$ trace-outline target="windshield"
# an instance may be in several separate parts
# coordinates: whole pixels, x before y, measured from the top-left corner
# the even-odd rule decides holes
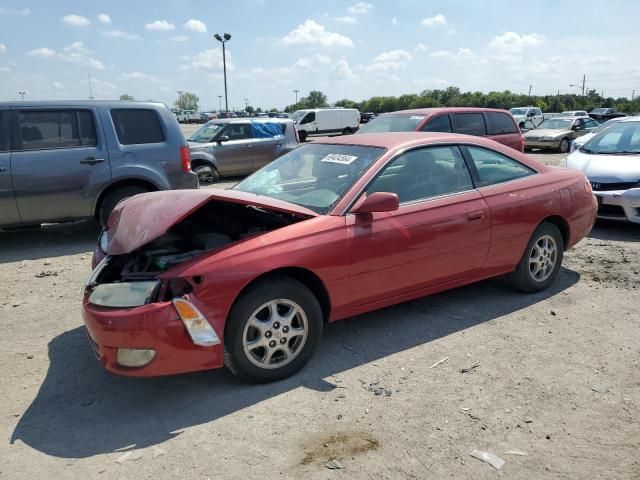
[[[235,186],[233,189],[279,199],[302,206],[321,214],[327,213],[374,161],[386,151],[382,148],[350,145],[306,144],[282,156],[256,172]]]
[[[616,118],[608,120],[601,124],[595,129],[591,132],[595,134],[596,134],[608,128],[614,124],[619,122],[622,118],[623,117],[618,117],[620,118]]]
[[[415,131],[418,125],[425,117],[425,115],[384,115],[375,118],[358,130],[357,134],[366,133],[391,132],[404,132]]]
[[[580,150],[585,153],[592,154],[640,154],[640,121],[634,121],[632,122],[619,122],[612,125],[589,140]]]
[[[512,113],[512,115],[526,115],[528,111],[528,109],[522,108],[512,108],[511,110],[510,108],[510,113]]]
[[[224,129],[225,124],[217,124],[213,122],[208,122],[195,132],[187,141],[199,143],[208,143],[213,142],[215,137]]]
[[[591,113],[598,114],[602,113],[606,113],[608,109],[604,108],[599,108],[592,110]]]
[[[308,112],[299,110],[294,112],[290,115],[290,117],[294,122],[296,122],[302,118],[302,117]]]
[[[574,120],[570,119],[558,119],[554,118],[552,119],[544,120],[538,127],[538,129],[559,129],[566,130],[570,129],[572,124],[573,124]]]

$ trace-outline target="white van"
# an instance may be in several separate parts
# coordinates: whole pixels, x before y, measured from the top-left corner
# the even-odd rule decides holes
[[[296,111],[289,117],[295,122],[299,135],[300,141],[304,142],[308,135],[318,135],[337,134],[348,135],[357,131],[360,123],[360,113],[357,109],[339,108],[319,108],[317,109],[305,109]]]

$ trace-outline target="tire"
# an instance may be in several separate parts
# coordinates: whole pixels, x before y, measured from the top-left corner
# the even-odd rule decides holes
[[[538,226],[531,236],[524,253],[516,269],[512,274],[511,279],[514,287],[519,290],[530,293],[541,291],[545,289],[555,280],[561,267],[563,256],[564,245],[563,238],[558,228],[553,224],[545,222]],[[547,252],[543,251],[545,247]]]
[[[299,131],[298,133],[299,139],[301,143],[305,142],[307,137],[307,133],[304,131]]]
[[[198,180],[200,185],[206,185],[216,183],[219,179],[219,173],[215,167],[207,164],[201,164],[193,167],[193,171],[198,175]]]
[[[291,376],[305,365],[313,355],[321,339],[323,328],[323,318],[321,309],[317,299],[302,283],[287,277],[277,277],[257,283],[241,296],[232,309],[227,320],[224,339],[224,352],[225,364],[230,371],[243,380],[254,383],[264,383],[278,380]],[[295,315],[286,326],[286,315],[296,310]],[[280,312],[275,316],[270,308],[275,306],[275,310]],[[290,356],[286,354],[285,348],[294,353]],[[299,334],[293,337],[289,336],[295,331]]]
[[[565,137],[565,138],[562,139],[559,146],[559,152],[562,153],[568,153],[570,149],[570,143],[569,139]]]
[[[343,128],[342,135],[351,135],[352,133],[352,129],[348,127],[344,129]]]
[[[109,193],[102,199],[99,210],[98,217],[101,226],[106,226],[109,216],[118,203],[123,200],[138,194],[147,192],[148,190],[139,186],[125,186],[116,189]]]

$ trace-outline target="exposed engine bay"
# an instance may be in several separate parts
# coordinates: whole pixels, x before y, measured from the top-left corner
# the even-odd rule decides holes
[[[140,282],[150,283],[148,295],[162,298],[184,293],[189,290],[189,285],[183,280],[170,281],[165,285],[152,285],[159,274],[168,269],[202,254],[254,236],[278,229],[308,218],[288,213],[279,212],[249,205],[218,201],[210,201],[173,226],[162,236],[128,254],[110,256],[108,262],[100,272],[94,272],[92,284],[86,286],[91,292],[97,285]],[[109,298],[105,302],[112,303],[113,299]],[[98,292],[91,297],[99,297]],[[122,298],[123,291],[117,297]]]

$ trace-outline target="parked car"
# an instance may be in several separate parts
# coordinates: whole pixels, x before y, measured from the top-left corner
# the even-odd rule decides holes
[[[598,217],[613,220],[619,220],[640,223],[640,118],[636,117],[624,118],[598,133],[580,148],[566,158],[566,167],[583,172],[588,178],[598,202]]]
[[[15,227],[96,217],[103,225],[115,205],[124,198],[147,191],[198,188],[197,176],[190,170],[189,151],[183,135],[171,111],[163,104],[147,102],[105,101],[80,101],[0,103],[0,227]]]
[[[537,129],[528,131],[524,134],[525,146],[527,150],[536,148],[541,149],[550,149],[557,150],[562,153],[568,153],[572,140],[580,136],[588,133],[597,128],[598,124],[596,121],[588,117],[556,117],[545,120]]]
[[[86,285],[82,312],[92,346],[105,368],[121,375],[153,376],[216,368],[224,365],[246,381],[263,382],[285,378],[303,367],[318,347],[324,324],[499,275],[509,274],[513,285],[524,292],[539,292],[555,281],[565,252],[589,233],[596,215],[596,202],[586,178],[579,172],[545,166],[512,149],[483,138],[451,134],[391,133],[320,139],[289,152],[229,190],[202,190],[189,193],[166,192],[137,196],[118,205],[93,260],[95,267]]]
[[[588,141],[592,138],[597,134],[626,117],[618,117],[606,121],[600,124],[593,130],[591,132],[574,139],[571,144],[570,152],[572,152],[584,145]]]
[[[201,123],[202,119],[199,113],[194,110],[181,110],[176,116],[178,123],[187,123],[189,124],[194,123]]]
[[[564,111],[560,113],[559,117],[587,117],[588,115],[589,114],[585,111],[581,110],[576,110],[572,111]]]
[[[627,114],[620,112],[613,108],[597,108],[589,112],[589,116],[594,119],[600,122],[603,122],[612,118],[625,117]]]
[[[371,120],[375,118],[375,113],[369,112],[364,112],[366,113],[361,113],[361,123],[367,123]]]
[[[509,110],[510,114],[511,113],[521,129],[525,127],[525,122],[530,121],[535,129],[545,118],[540,108],[534,107],[514,107]]]
[[[254,172],[276,158],[297,147],[299,143],[297,139],[295,126],[291,120],[283,119],[227,119],[210,121],[194,133],[188,140],[191,159],[191,168],[198,174],[199,182],[205,184],[213,183],[223,176],[243,175]]]
[[[359,128],[360,122],[360,114],[357,109],[337,108],[318,108],[316,109],[310,109],[298,110],[292,113],[290,117],[295,123],[299,136],[301,142],[304,142],[309,135],[319,135],[336,134],[349,135],[356,132]]]
[[[440,108],[427,108],[399,111],[380,115],[361,128],[358,134],[386,132],[418,131],[425,132],[451,132],[486,137],[519,151],[523,151],[524,141],[519,128],[513,116],[506,110],[487,109],[483,108],[442,107]]]

